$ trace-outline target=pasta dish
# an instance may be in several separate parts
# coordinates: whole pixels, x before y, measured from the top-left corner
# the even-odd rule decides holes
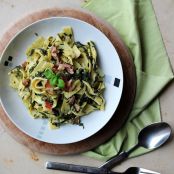
[[[29,111],[33,118],[39,118],[48,119],[49,121],[50,128],[57,128],[64,124],[68,123],[82,125],[80,118],[96,110],[104,110],[105,102],[103,97],[103,93],[105,86],[103,80],[104,76],[97,63],[97,51],[94,42],[90,41],[84,44],[74,40],[73,31],[71,27],[66,27],[54,37],[51,36],[46,39],[43,37],[38,37],[36,41],[26,50],[26,55],[27,59],[21,65],[17,66],[9,72],[10,80],[10,86],[16,89],[23,102]]]

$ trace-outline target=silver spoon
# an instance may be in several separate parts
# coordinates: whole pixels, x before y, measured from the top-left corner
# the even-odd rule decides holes
[[[153,149],[155,149],[159,147],[165,143],[169,138],[171,134],[172,131],[170,125],[164,122],[158,122],[160,123],[155,123],[148,126],[141,130],[138,136],[138,143],[133,147],[129,150],[121,153],[118,155],[113,157],[100,167],[103,168],[111,168],[124,160],[135,150],[140,147],[143,147],[150,150]]]

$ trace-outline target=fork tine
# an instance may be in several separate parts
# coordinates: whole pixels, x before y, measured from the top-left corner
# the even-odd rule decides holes
[[[140,169],[140,174],[160,174],[160,173],[153,171],[141,168]]]

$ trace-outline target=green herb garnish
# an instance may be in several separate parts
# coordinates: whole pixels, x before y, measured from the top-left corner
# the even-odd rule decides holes
[[[44,76],[45,74],[46,78],[51,79],[54,75],[55,74],[51,71],[53,70],[47,69],[46,69],[44,73]]]
[[[57,86],[61,89],[65,87],[65,83],[62,79],[58,79],[58,82]]]
[[[61,78],[60,80],[60,75],[58,74],[54,74],[54,72],[52,70],[48,69],[46,69],[44,73],[45,77],[49,80],[51,85],[53,86],[57,86],[61,89],[62,89],[65,87],[65,83]]]
[[[58,78],[55,74],[50,80],[50,84],[53,86],[56,86],[57,84]]]

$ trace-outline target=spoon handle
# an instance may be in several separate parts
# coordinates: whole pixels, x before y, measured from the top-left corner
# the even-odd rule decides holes
[[[121,152],[119,155],[115,156],[114,157],[110,159],[105,163],[101,166],[99,167],[101,168],[105,168],[110,169],[114,167],[116,165],[120,163],[128,157],[130,155],[126,152]]]
[[[119,155],[114,156],[101,166],[99,167],[102,168],[111,169],[115,166],[123,161],[127,158],[128,158],[129,155],[135,150],[139,147],[139,144],[136,145],[127,151],[125,151],[121,152]]]

